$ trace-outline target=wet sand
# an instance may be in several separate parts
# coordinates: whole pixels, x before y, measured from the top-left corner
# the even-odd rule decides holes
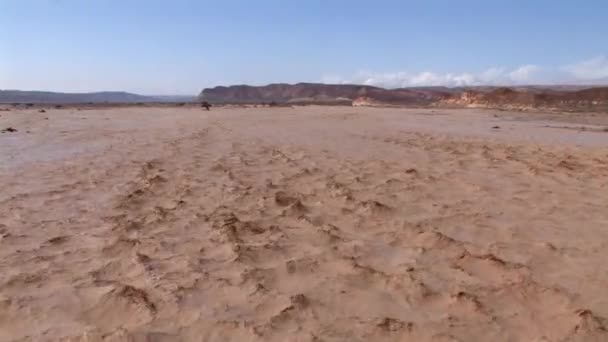
[[[12,127],[18,130],[0,135],[0,341],[202,341],[608,341],[608,136],[605,116],[551,115],[470,110],[309,107],[260,109],[128,108],[13,110],[0,112],[0,129]]]

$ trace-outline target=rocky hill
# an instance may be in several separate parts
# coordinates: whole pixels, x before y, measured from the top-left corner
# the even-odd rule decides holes
[[[488,108],[497,108],[523,110],[532,109],[557,110],[578,110],[601,111],[608,111],[608,87],[600,87],[577,90],[563,90],[566,88],[548,88],[544,89],[540,88],[525,88],[515,89],[503,87],[484,92],[472,90],[467,90],[443,98],[435,105],[442,106],[475,107]]]
[[[205,89],[199,94],[199,100],[219,104],[227,103],[236,104],[286,103],[313,104],[350,104],[359,99],[369,99],[368,103],[396,105],[427,105],[437,101],[450,93],[442,90],[424,89],[385,89],[377,87],[362,85],[339,85],[308,83],[299,83],[294,85],[286,84],[273,84],[265,86],[257,86],[241,85],[225,87],[221,86]]]
[[[261,104],[265,103],[290,104],[342,104],[358,106],[383,106],[388,105],[411,106],[436,106],[498,108],[521,110],[533,109],[554,110],[587,110],[602,111],[608,109],[608,87],[560,86],[520,86],[511,88],[488,86],[447,88],[449,87],[419,87],[391,89],[362,85],[341,85],[306,83],[291,84],[274,84],[263,86],[240,85],[227,87],[221,86],[205,89],[199,95],[198,100],[218,104]]]

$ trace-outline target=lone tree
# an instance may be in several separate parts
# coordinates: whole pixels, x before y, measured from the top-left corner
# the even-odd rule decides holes
[[[212,106],[211,104],[206,101],[204,101],[201,103],[201,107],[205,108],[208,112]]]

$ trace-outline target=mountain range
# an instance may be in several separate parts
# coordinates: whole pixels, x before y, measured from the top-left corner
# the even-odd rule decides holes
[[[205,89],[198,95],[198,100],[218,104],[345,104],[357,106],[383,106],[387,105],[408,106],[479,107],[490,108],[572,110],[608,110],[608,87],[570,85],[501,87],[491,86],[457,87],[419,87],[388,89],[366,85],[299,83],[297,84],[272,84],[264,86],[237,85],[227,87],[221,86]]]
[[[389,89],[366,85],[305,83],[290,84],[280,83],[261,86],[240,85],[228,86],[219,86],[202,90],[198,96],[147,96],[124,92],[62,93],[39,91],[0,90],[0,103],[67,104],[104,103],[160,103],[205,101],[212,104],[295,105],[315,104],[320,105],[388,106],[418,106],[499,108],[521,110],[531,109],[608,111],[608,86],[589,86],[571,85],[498,87],[494,86],[455,87],[417,87]]]
[[[188,102],[194,100],[195,96],[147,96],[124,92],[111,91],[107,92],[77,93],[67,93],[40,91],[1,90],[0,91],[0,103],[59,103],[63,104],[76,103],[112,103],[163,102]]]

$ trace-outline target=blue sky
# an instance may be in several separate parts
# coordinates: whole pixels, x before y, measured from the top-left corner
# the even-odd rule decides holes
[[[197,94],[202,88],[216,85],[308,82],[363,83],[389,87],[431,85],[566,83],[608,83],[608,0],[567,1],[563,0],[462,0],[458,1],[438,0],[415,1],[363,0],[239,0],[196,1],[114,0],[0,0],[0,89],[71,91],[123,90],[147,94]]]

